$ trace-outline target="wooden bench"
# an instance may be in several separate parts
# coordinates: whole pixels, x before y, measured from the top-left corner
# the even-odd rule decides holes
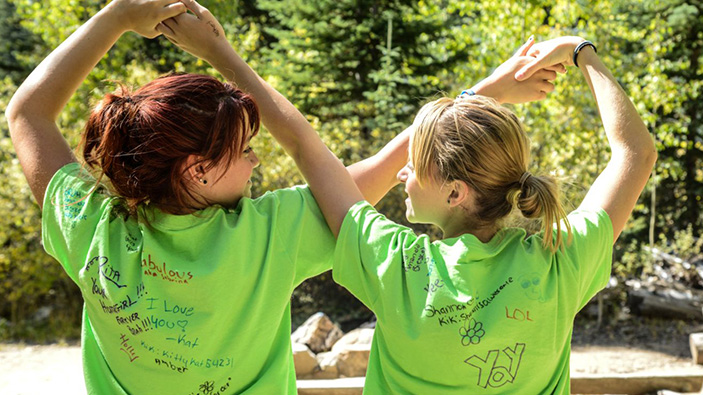
[[[674,373],[670,372],[665,374],[648,373],[608,374],[592,374],[574,373],[571,378],[571,393],[576,394],[641,394],[664,389],[679,392],[700,392],[703,387],[703,372],[688,372]],[[298,395],[361,395],[365,378],[361,377],[324,380],[298,380]]]

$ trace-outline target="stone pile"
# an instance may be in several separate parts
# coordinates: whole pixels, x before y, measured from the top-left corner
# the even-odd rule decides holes
[[[363,325],[361,327],[344,334],[338,325],[334,323],[324,314],[320,312],[310,317],[292,334],[293,352],[296,375],[298,379],[330,379],[344,377],[360,377],[365,376],[374,329]]]

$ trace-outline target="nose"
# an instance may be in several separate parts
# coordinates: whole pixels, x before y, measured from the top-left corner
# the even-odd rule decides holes
[[[408,174],[409,170],[407,165],[406,164],[397,174],[397,178],[401,183],[405,183],[408,177]]]
[[[258,157],[254,151],[252,150],[250,157],[250,161],[252,161],[253,165],[254,168],[258,167],[260,164],[259,158]]]

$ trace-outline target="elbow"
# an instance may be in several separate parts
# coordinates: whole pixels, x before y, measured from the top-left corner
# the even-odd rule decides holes
[[[650,143],[644,151],[643,159],[651,171],[654,167],[658,158],[658,152],[655,145],[654,141],[650,137]]]
[[[16,96],[13,96],[7,106],[4,113],[9,130],[11,138],[14,138],[18,130],[18,124],[22,118],[29,118],[25,113],[24,108],[19,101]]]
[[[653,145],[651,148],[643,149],[636,153],[630,153],[628,160],[631,166],[639,168],[645,170],[650,174],[656,163],[658,156],[658,154]]]
[[[15,98],[11,99],[7,107],[4,112],[6,120],[10,128],[10,132],[14,128],[12,127],[13,125],[16,121],[18,117],[18,109],[14,99]]]
[[[658,159],[658,153],[656,149],[656,148],[653,147],[648,158],[649,160],[650,167],[653,169]]]
[[[640,140],[639,144],[634,144],[627,146],[617,148],[613,147],[613,158],[617,157],[625,163],[629,164],[630,166],[643,169],[652,170],[658,158],[658,153],[654,142],[650,137]]]

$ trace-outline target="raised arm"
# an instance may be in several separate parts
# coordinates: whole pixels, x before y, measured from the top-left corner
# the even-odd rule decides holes
[[[259,106],[264,125],[293,158],[309,184],[333,232],[337,232],[349,207],[361,199],[361,195],[353,193],[351,187],[339,173],[339,162],[324,145],[307,121],[291,103],[271,87],[252,70],[245,63],[226,40],[221,26],[208,10],[192,0],[183,0],[194,15],[185,14],[164,22],[160,29],[165,36],[184,50],[209,62],[226,78],[236,83],[239,87],[253,95]],[[396,174],[407,163],[407,147],[411,130],[407,129],[395,138],[376,155],[350,166],[348,170],[363,197],[374,205],[397,183]],[[509,61],[510,67],[501,66],[500,70],[474,89],[480,94],[501,94],[501,101],[514,103],[537,99],[553,89],[549,81],[555,79],[556,73],[549,71],[541,71],[528,81],[518,82],[513,77],[514,72],[529,61],[523,55],[530,46],[526,44],[515,58]]]
[[[185,11],[184,4],[171,0],[117,0],[109,4],[84,24],[46,58],[41,63],[20,86],[7,107],[6,114],[13,143],[24,172],[34,196],[41,208],[46,188],[51,178],[60,167],[75,160],[70,147],[59,131],[56,120],[68,101],[95,65],[124,32],[132,30],[148,37],[154,37],[159,34],[155,29],[159,22]]]
[[[476,94],[492,97],[502,103],[520,103],[544,99],[548,93],[553,91],[554,87],[552,81],[557,77],[557,71],[564,72],[564,66],[557,64],[535,72],[531,77],[523,81],[517,81],[514,77],[515,72],[529,63],[534,58],[526,56],[534,42],[531,38],[510,58],[502,64],[488,77],[478,83],[471,88]],[[366,200],[375,205],[393,187],[398,184],[397,173],[406,165],[408,158],[408,143],[412,129],[409,127],[393,139],[375,155],[347,167],[354,180],[363,194]]]
[[[594,96],[612,152],[611,159],[589,190],[581,205],[582,207],[601,208],[607,212],[613,224],[614,242],[618,238],[651,174],[657,155],[653,140],[631,101],[607,68],[603,64],[592,47],[585,45],[578,54],[577,62]],[[573,54],[575,47],[585,40],[578,37],[564,37],[544,42],[542,47],[538,48],[537,59],[515,75],[519,79],[529,77],[532,70],[549,63],[562,63],[566,65],[573,65]]]
[[[348,210],[355,203],[364,199],[362,194],[339,159],[326,147],[316,132],[301,113],[284,97],[253,71],[234,50],[227,41],[221,26],[208,10],[193,0],[182,0],[194,14],[183,14],[165,22],[158,28],[167,38],[186,51],[207,61],[226,78],[234,82],[239,88],[252,95],[257,102],[262,120],[267,129],[293,159],[309,185],[332,232],[336,235]]]

